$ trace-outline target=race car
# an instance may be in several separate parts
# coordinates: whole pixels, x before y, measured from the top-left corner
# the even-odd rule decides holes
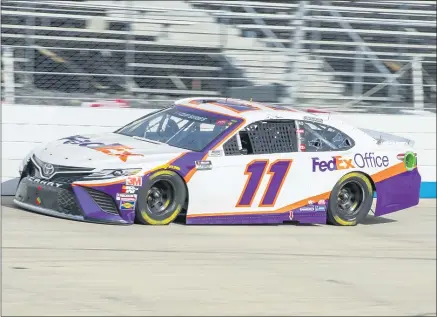
[[[19,171],[21,176],[14,201],[18,206],[35,212],[83,221],[118,224],[168,225],[181,214],[187,224],[278,224],[289,222],[351,226],[362,222],[371,209],[375,194],[377,199],[374,215],[379,216],[418,205],[421,179],[417,166],[417,154],[413,152],[413,141],[390,134],[357,128],[326,115],[317,115],[291,108],[226,98],[190,98],[176,101],[173,105],[146,115],[111,133],[69,136],[38,147],[24,158]]]

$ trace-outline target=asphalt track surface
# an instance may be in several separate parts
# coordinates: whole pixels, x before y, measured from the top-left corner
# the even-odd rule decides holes
[[[436,200],[423,200],[418,207],[392,214],[383,218],[368,217],[365,224],[354,227],[310,226],[283,225],[279,226],[187,226],[176,224],[163,227],[98,225],[59,219],[13,208],[10,197],[3,197],[2,206],[2,315],[77,315],[192,315],[326,315],[363,315],[436,316]]]

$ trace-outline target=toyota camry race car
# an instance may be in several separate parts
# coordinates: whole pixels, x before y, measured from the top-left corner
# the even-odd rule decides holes
[[[225,224],[282,223],[288,221],[319,224],[354,225],[363,220],[371,209],[375,191],[377,196],[375,217],[418,205],[421,177],[417,168],[417,156],[412,151],[410,140],[384,133],[356,128],[326,115],[315,115],[293,109],[240,100],[219,98],[195,98],[176,101],[174,105],[147,115],[111,133],[95,135],[76,135],[63,138],[36,148],[23,161],[20,168],[20,180],[14,201],[20,207],[36,212],[84,221],[121,224],[140,223],[154,225],[170,224],[178,215],[186,215],[186,224]]]

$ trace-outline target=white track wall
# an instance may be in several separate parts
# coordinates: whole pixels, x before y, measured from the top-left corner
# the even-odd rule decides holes
[[[112,131],[131,121],[152,111],[148,109],[121,109],[42,106],[2,105],[2,180],[1,191],[2,195],[13,195],[17,184],[18,170],[20,162],[27,153],[38,144],[75,134],[86,134]],[[420,171],[423,183],[421,192],[422,198],[436,198],[436,114],[422,113],[412,113],[407,115],[353,114],[330,114],[337,116],[353,125],[395,134],[409,138],[415,141],[419,159]]]

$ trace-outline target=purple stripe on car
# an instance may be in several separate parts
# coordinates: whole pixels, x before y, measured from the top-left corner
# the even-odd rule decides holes
[[[375,216],[379,216],[415,206],[419,203],[420,194],[421,177],[416,167],[416,169],[402,173],[376,183],[377,201],[375,211]]]
[[[121,223],[132,223],[133,219],[131,215],[126,215],[127,219],[123,219],[120,215],[107,212],[103,211],[95,202],[83,187],[78,186],[74,186],[73,189],[81,207],[84,212],[84,216],[85,220],[90,220],[106,222]],[[133,213],[133,211],[130,212]]]
[[[297,210],[293,210],[292,212],[288,212],[275,214],[245,214],[241,215],[237,214],[229,215],[207,216],[191,217],[187,217],[187,224],[195,225],[198,224],[281,224],[288,221],[295,221],[304,224],[326,224],[326,212],[304,212]]]

